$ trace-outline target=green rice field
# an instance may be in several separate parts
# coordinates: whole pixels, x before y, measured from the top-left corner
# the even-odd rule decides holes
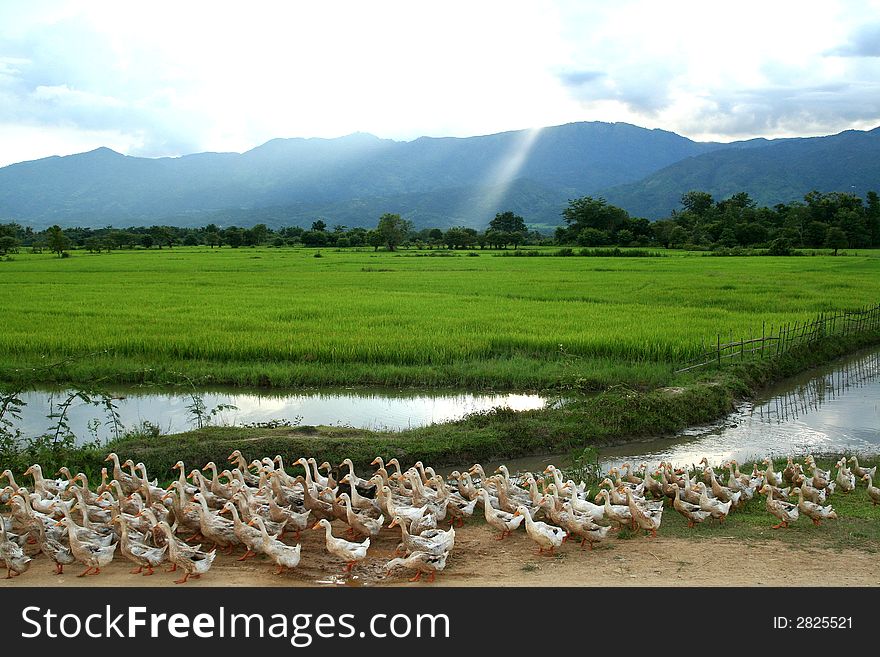
[[[289,386],[381,384],[403,386],[460,386],[517,389],[580,387],[597,389],[617,382],[646,388],[669,383],[677,366],[721,335],[735,339],[757,335],[784,322],[811,319],[819,312],[862,307],[880,301],[880,254],[865,252],[839,257],[707,257],[702,254],[673,252],[661,258],[501,257],[497,252],[339,251],[285,248],[213,249],[194,247],[90,254],[78,251],[63,259],[47,254],[18,254],[0,264],[0,379],[11,380],[32,367],[43,381],[171,382],[181,372],[192,378],[235,384]]]

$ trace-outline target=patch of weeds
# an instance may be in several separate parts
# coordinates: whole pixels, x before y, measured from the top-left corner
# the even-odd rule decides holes
[[[617,535],[617,539],[627,540],[631,539],[637,536],[637,532],[635,532],[628,526],[622,526]]]

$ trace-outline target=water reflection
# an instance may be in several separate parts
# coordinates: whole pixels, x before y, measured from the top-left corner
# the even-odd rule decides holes
[[[851,357],[832,366],[810,371],[771,388],[753,402],[743,404],[733,413],[717,424],[687,429],[672,437],[629,443],[601,450],[600,457],[603,470],[628,461],[638,464],[643,461],[653,465],[663,460],[684,466],[698,463],[705,456],[714,465],[731,458],[742,462],[771,455],[775,457],[809,453],[850,453],[875,455],[880,452],[880,349]],[[541,472],[549,464],[564,465],[566,453],[504,461],[512,471]],[[499,463],[490,463],[488,467],[495,468]]]
[[[347,426],[359,428],[399,430],[459,419],[467,414],[502,406],[517,410],[542,408],[548,399],[536,394],[483,394],[452,391],[401,391],[390,389],[326,390],[302,392],[217,389],[200,392],[200,398],[211,424],[229,426],[282,420],[293,424]],[[126,427],[138,426],[145,421],[155,424],[166,434],[192,429],[197,423],[191,409],[194,399],[184,391],[129,388],[113,391],[121,422]],[[18,426],[27,437],[45,432],[54,422],[47,417],[70,392],[65,390],[38,390],[21,395],[26,404]],[[80,441],[90,440],[96,433],[102,440],[112,435],[112,426],[108,425],[108,414],[100,407],[78,402],[69,409],[68,420],[71,429]],[[233,405],[235,409],[212,411],[223,405]]]

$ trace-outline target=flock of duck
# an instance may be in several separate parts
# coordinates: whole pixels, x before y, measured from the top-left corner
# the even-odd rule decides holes
[[[179,475],[166,489],[149,480],[145,466],[109,453],[100,484],[93,491],[85,474],[61,468],[58,479],[46,479],[37,463],[23,473],[34,479],[31,489],[18,485],[9,469],[0,474],[9,484],[0,491],[0,505],[9,506],[9,516],[0,514],[0,552],[9,578],[24,573],[40,551],[54,563],[57,575],[77,561],[86,568],[79,576],[96,575],[119,554],[137,567],[131,572],[149,575],[164,562],[183,574],[176,584],[201,576],[210,570],[218,550],[245,549],[238,562],[262,553],[277,566],[276,575],[300,565],[301,545],[284,542],[285,536],[309,529],[324,531],[326,551],[344,561],[347,572],[366,559],[371,540],[384,529],[399,528],[401,541],[384,570],[406,569],[416,572],[410,582],[442,571],[455,544],[455,529],[480,506],[487,524],[499,530],[500,541],[522,526],[541,552],[551,553],[569,538],[579,539],[582,550],[606,539],[612,527],[642,529],[654,537],[661,525],[665,499],[692,527],[711,518],[720,521],[758,493],[766,495],[766,510],[780,521],[773,528],[787,527],[803,513],[815,524],[838,517],[827,499],[836,491],[853,491],[858,480],[867,481],[867,491],[875,506],[880,500],[880,490],[872,484],[877,468],[863,469],[855,456],[836,462],[837,474],[819,469],[810,455],[802,466],[791,458],[782,472],[775,472],[770,458],[745,475],[734,461],[725,462],[718,473],[703,459],[698,468],[676,469],[664,462],[651,473],[644,464],[636,471],[629,463],[609,471],[596,497],[551,464],[539,477],[529,473],[512,476],[503,464],[489,477],[479,463],[466,472],[452,472],[448,480],[420,462],[404,472],[397,459],[372,461],[377,469],[367,480],[357,476],[351,459],[344,460],[336,474],[348,471],[336,481],[330,464],[303,457],[294,462],[305,474],[288,475],[281,456],[248,462],[237,449],[229,456],[230,468],[221,472],[214,462],[187,474],[183,461],[174,465]],[[334,535],[333,520],[348,525],[347,537]]]

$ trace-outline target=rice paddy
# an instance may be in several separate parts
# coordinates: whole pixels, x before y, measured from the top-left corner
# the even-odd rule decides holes
[[[812,319],[817,313],[876,304],[879,255],[715,258],[679,252],[663,258],[510,258],[487,252],[454,253],[424,252],[322,251],[319,259],[313,249],[210,249],[195,247],[91,254],[76,252],[65,260],[45,254],[20,254],[0,263],[0,307],[4,308],[0,338],[0,379],[16,379],[16,371],[37,367],[36,378],[46,381],[169,382],[179,371],[194,379],[235,384],[453,386],[502,389],[599,388],[616,383],[645,387],[668,384],[677,365],[717,339],[749,337],[784,322]],[[68,358],[67,364],[46,368]]]

